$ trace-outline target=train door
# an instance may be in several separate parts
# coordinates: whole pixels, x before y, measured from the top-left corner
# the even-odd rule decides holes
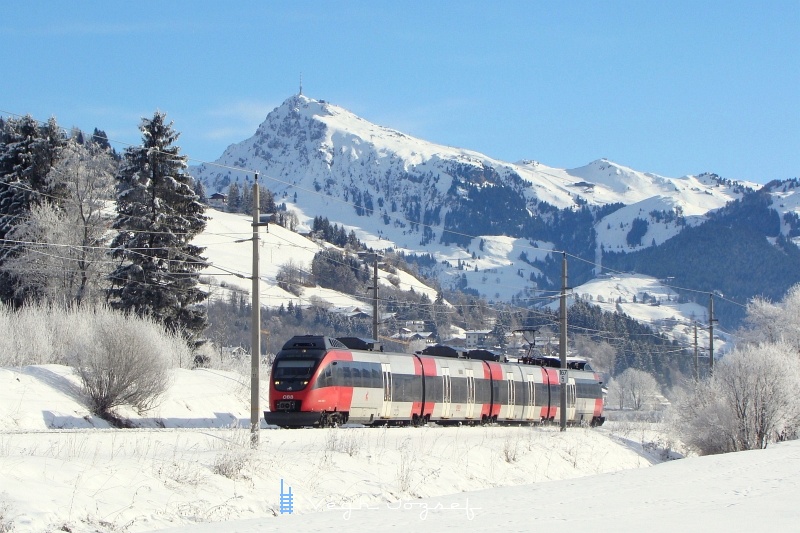
[[[391,367],[389,363],[381,363],[382,373],[383,395],[383,400],[380,413],[380,418],[388,418],[390,417],[392,401],[392,378]]]
[[[567,417],[568,421],[575,421],[576,415],[576,384],[574,378],[569,378],[567,385]]]
[[[524,411],[523,418],[527,420],[532,420],[537,418],[534,407],[535,405],[535,386],[534,377],[531,373],[526,376],[526,386],[527,388],[526,403]]]
[[[475,387],[474,370],[470,368],[471,369],[466,369],[467,389],[467,397],[466,414],[466,418],[474,418],[475,396]]]
[[[506,372],[507,392],[508,390],[507,399],[507,414],[506,418],[511,419],[515,418],[516,393],[515,388],[515,384],[513,372]]]
[[[450,369],[446,367],[441,368],[442,373],[443,385],[442,389],[443,391],[442,406],[443,406],[441,418],[449,418],[451,409],[451,382]]]

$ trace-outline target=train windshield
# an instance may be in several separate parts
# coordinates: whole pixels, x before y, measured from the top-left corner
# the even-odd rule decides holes
[[[317,361],[312,359],[284,359],[276,362],[273,378],[278,380],[289,379],[296,379],[309,380],[316,365]]]
[[[272,379],[275,389],[279,391],[297,391],[305,389],[308,385],[317,366],[321,358],[320,359],[304,357],[287,357],[279,354],[272,371]]]

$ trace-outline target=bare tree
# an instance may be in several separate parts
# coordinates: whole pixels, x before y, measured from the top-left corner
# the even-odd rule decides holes
[[[300,296],[303,291],[303,273],[301,267],[295,260],[290,258],[287,262],[281,265],[276,275],[276,280],[279,287],[288,292],[296,296]]]
[[[587,336],[580,335],[575,337],[574,344],[579,355],[590,360],[592,367],[597,371],[608,375],[612,374],[617,355],[615,348],[605,341],[596,342]]]
[[[783,300],[778,303],[773,303],[765,299],[757,297],[750,301],[747,307],[746,328],[741,331],[740,335],[745,343],[756,344],[785,342],[790,346],[800,355],[800,283],[790,288]]]
[[[111,155],[94,143],[83,145],[73,138],[66,145],[57,164],[49,172],[47,180],[59,186],[64,195],[58,203],[44,202],[32,208],[26,219],[12,231],[11,236],[20,246],[21,253],[4,264],[2,268],[24,282],[17,289],[51,302],[80,304],[85,301],[98,301],[103,296],[110,265],[106,256],[107,251],[105,234],[109,218],[102,212],[107,200],[111,197],[113,174],[116,163]]]
[[[763,343],[774,343],[779,341],[781,337],[780,331],[782,310],[779,305],[773,303],[768,300],[761,297],[756,297],[749,302],[747,308],[747,314],[745,322],[748,327],[743,331],[742,337],[748,342],[756,344]]]
[[[612,379],[609,385],[609,396],[616,401],[620,409],[624,409],[627,404],[636,410],[640,410],[648,399],[652,399],[660,393],[659,387],[653,376],[646,372],[635,368],[628,368],[616,378]]]
[[[683,440],[702,454],[719,453],[764,448],[770,443],[793,434],[800,423],[800,400],[796,393],[800,385],[800,373],[793,347],[785,343],[746,346],[731,353],[721,360],[710,379],[697,385],[696,390],[682,402],[680,412]]]

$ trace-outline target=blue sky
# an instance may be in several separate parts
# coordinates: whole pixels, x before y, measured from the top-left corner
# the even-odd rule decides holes
[[[674,177],[711,171],[728,178],[763,182],[800,176],[800,0],[761,2],[720,1],[502,2],[439,1],[267,2],[142,1],[132,2],[44,2],[4,0],[0,6],[0,35],[4,44],[0,114],[31,114],[40,120],[54,115],[63,127],[103,128],[114,141],[139,143],[138,120],[160,108],[176,124],[183,153],[197,160],[216,160],[228,145],[251,136],[270,110],[297,91],[301,72],[305,95],[343,106],[366,119],[438,143],[476,150],[502,160],[534,159],[551,166],[573,168],[603,157],[636,169]]]

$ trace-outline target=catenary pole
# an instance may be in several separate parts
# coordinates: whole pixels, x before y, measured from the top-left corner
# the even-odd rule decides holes
[[[261,357],[260,336],[261,323],[260,316],[259,283],[259,249],[260,245],[258,231],[260,223],[258,175],[256,172],[253,187],[252,199],[253,203],[253,234],[252,239],[253,243],[252,258],[252,280],[251,351],[251,415],[250,419],[251,433],[251,445],[254,449],[259,445],[260,411],[260,361]]]
[[[378,343],[379,336],[379,329],[378,331],[379,321],[378,296],[378,255],[376,251],[374,256],[373,271],[373,338],[376,344]]]
[[[694,373],[695,381],[699,381],[699,368],[698,345],[698,338],[697,323],[695,320],[694,325]]]
[[[565,251],[562,256],[562,288],[560,300],[560,339],[559,344],[560,362],[561,366],[559,374],[560,390],[560,431],[566,431],[567,419],[567,387],[568,381],[567,358],[567,306],[566,302],[567,294],[567,260]]]
[[[709,372],[713,375],[714,359],[714,335],[713,331],[714,317],[714,308],[713,293],[709,293],[709,298],[709,364]]]

